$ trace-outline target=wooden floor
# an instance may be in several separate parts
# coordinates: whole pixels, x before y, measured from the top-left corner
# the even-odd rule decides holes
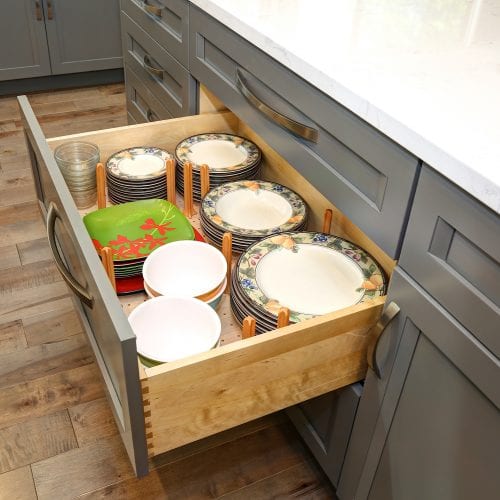
[[[329,499],[335,497],[326,480],[284,415],[277,415],[161,456],[152,463],[153,470],[145,479],[136,479],[126,456],[105,397],[99,373],[73,308],[66,288],[51,259],[37,205],[15,98],[4,97],[0,99],[0,480],[0,499],[42,499],[59,500],[67,498],[166,499],[263,499],[280,498]],[[47,137],[126,125],[124,87],[119,84],[107,86],[34,94],[28,97]]]

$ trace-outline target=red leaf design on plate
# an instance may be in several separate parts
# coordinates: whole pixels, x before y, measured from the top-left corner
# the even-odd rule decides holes
[[[92,239],[92,242],[97,251],[100,253],[103,247],[100,242],[96,239]]]
[[[124,244],[131,243],[131,242],[129,239],[122,235],[117,235],[117,236],[116,240],[111,240],[109,241],[109,245],[114,246],[119,246]]]
[[[152,250],[157,246],[162,246],[167,238],[166,237],[162,238],[155,238],[151,235],[147,234],[149,235],[145,235],[143,240],[146,245],[149,244],[149,249]]]
[[[148,230],[157,230],[161,234],[159,235],[163,235],[168,231],[172,231],[176,229],[173,227],[167,227],[171,224],[171,220],[163,224],[158,224],[151,218],[150,218],[146,220],[144,224],[140,226],[141,229]]]

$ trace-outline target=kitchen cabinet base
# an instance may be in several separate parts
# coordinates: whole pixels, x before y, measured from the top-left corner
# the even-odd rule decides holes
[[[0,82],[0,96],[9,95],[18,95],[22,93],[27,93],[50,90],[90,86],[124,82],[123,68],[118,69],[106,70],[72,74],[12,80]]]

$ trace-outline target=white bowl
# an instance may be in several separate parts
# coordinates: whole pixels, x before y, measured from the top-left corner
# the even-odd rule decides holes
[[[207,304],[197,299],[192,298],[168,297],[163,296],[153,298],[141,304],[131,312],[128,318],[130,324],[137,338],[137,350],[139,354],[154,361],[163,362],[169,362],[209,350],[218,343],[221,331],[221,322],[216,312]]]
[[[166,244],[156,249],[146,258],[143,268],[143,276],[146,283],[153,291],[164,296],[189,297],[197,297],[212,291],[220,286],[226,275],[227,263],[221,251],[206,243],[197,241],[183,240]]]

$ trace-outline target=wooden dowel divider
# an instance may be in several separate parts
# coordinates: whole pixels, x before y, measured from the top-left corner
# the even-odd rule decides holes
[[[287,308],[283,307],[279,309],[277,323],[277,328],[281,328],[288,325],[289,324],[290,314],[290,310]]]
[[[242,326],[242,339],[250,338],[251,337],[255,336],[256,328],[256,319],[250,316],[248,316],[244,318]]]
[[[200,166],[200,173],[201,195],[202,200],[208,192],[210,188],[210,178],[209,169],[208,165],[204,164]]]
[[[192,217],[194,213],[193,200],[193,195],[192,164],[189,162],[185,162],[183,166],[184,186],[184,213],[188,218]]]
[[[106,180],[105,171],[104,167],[102,163],[98,163],[96,166],[96,179],[97,201],[97,205],[98,209],[106,208]]]
[[[102,262],[108,276],[113,287],[116,293],[116,285],[114,269],[113,260],[113,255],[111,247],[103,247],[101,250],[101,254]]]
[[[226,275],[227,279],[227,283],[225,291],[226,295],[230,293],[231,272],[232,262],[232,234],[228,232],[223,234],[222,243],[222,252],[226,260],[227,268]]]
[[[331,209],[326,209],[324,213],[323,224],[323,233],[331,234],[331,230],[332,216],[333,214]]]
[[[176,199],[176,164],[175,159],[171,158],[166,160],[166,173],[167,195],[167,200],[173,204],[177,206]]]

